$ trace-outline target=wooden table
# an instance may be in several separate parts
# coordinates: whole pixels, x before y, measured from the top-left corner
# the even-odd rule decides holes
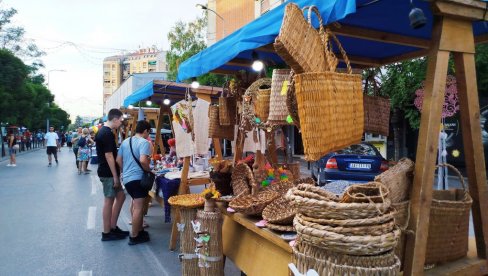
[[[271,275],[275,276],[285,275],[289,275],[288,265],[292,260],[292,249],[287,242],[280,238],[278,234],[265,228],[261,229],[254,225],[260,219],[245,216],[239,213],[231,214],[223,211],[223,251],[225,256],[234,262],[237,267],[248,276],[258,275],[262,276]]]

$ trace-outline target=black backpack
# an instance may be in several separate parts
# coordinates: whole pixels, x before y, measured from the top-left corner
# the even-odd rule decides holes
[[[87,141],[85,137],[81,137],[78,141],[78,144],[76,144],[80,147],[85,147],[87,143]]]

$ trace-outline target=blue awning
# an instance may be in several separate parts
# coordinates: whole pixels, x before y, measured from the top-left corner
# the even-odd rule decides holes
[[[127,108],[130,105],[148,98],[152,96],[154,93],[153,89],[154,83],[155,82],[151,81],[149,82],[139,89],[135,91],[124,99],[123,106]]]
[[[178,81],[196,77],[217,69],[223,72],[229,72],[241,70],[251,70],[245,65],[240,66],[237,62],[226,63],[233,60],[246,61],[252,61],[252,51],[258,52],[259,58],[274,66],[286,66],[283,60],[273,51],[265,50],[259,48],[273,43],[280,30],[286,4],[294,2],[301,7],[312,5],[317,6],[326,24],[338,21],[344,29],[333,29],[351,60],[356,65],[377,63],[377,66],[393,62],[393,59],[401,55],[408,54],[415,56],[430,45],[433,22],[433,14],[428,1],[414,1],[415,6],[422,9],[428,21],[426,25],[419,29],[411,28],[408,15],[411,9],[410,1],[386,0],[375,1],[367,0],[290,0],[275,8],[204,50],[188,59],[180,65],[178,73]],[[347,34],[348,30],[358,28],[406,37],[405,43],[394,43],[372,39],[358,38],[354,31]],[[473,22],[475,36],[488,33],[488,29],[482,21]]]
[[[328,23],[344,18],[347,14],[355,12],[355,0],[296,0],[286,2],[275,8],[211,46],[182,63],[179,68],[177,80],[180,81],[204,74],[221,66],[246,51],[255,49],[273,42],[279,32],[284,14],[284,7],[290,2],[294,2],[301,7],[313,5],[317,6],[324,21]],[[252,53],[248,53],[249,59]]]

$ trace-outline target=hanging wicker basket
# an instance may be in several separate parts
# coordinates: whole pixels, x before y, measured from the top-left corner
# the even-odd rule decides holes
[[[221,97],[219,97],[219,119],[220,125],[225,126],[232,126],[236,124],[237,118],[237,100],[235,96],[230,95],[230,93],[228,89],[224,88]]]
[[[219,107],[214,105],[213,105],[209,107],[209,138],[218,138],[227,139],[233,141],[234,139],[234,126],[232,125],[228,126],[224,126],[220,125],[219,112]]]
[[[256,117],[260,119],[263,122],[267,122],[269,114],[270,108],[270,100],[271,88],[264,87],[260,87],[257,92],[255,96],[254,103],[254,109]]]
[[[288,109],[286,103],[286,94],[288,90],[287,86],[289,82],[290,70],[288,69],[273,69],[272,79],[271,92],[269,116],[268,119],[269,123],[273,125],[286,125],[288,124],[286,120],[289,114]],[[284,84],[286,81],[286,85]]]

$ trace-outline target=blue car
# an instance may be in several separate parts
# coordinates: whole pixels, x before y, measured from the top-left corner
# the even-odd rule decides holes
[[[320,159],[312,164],[312,177],[317,181],[320,186],[330,182],[340,180],[346,180],[352,182],[368,182],[374,180],[374,177],[388,169],[388,164],[375,147],[370,144],[364,142],[359,144],[355,144],[338,151],[330,153]]]

